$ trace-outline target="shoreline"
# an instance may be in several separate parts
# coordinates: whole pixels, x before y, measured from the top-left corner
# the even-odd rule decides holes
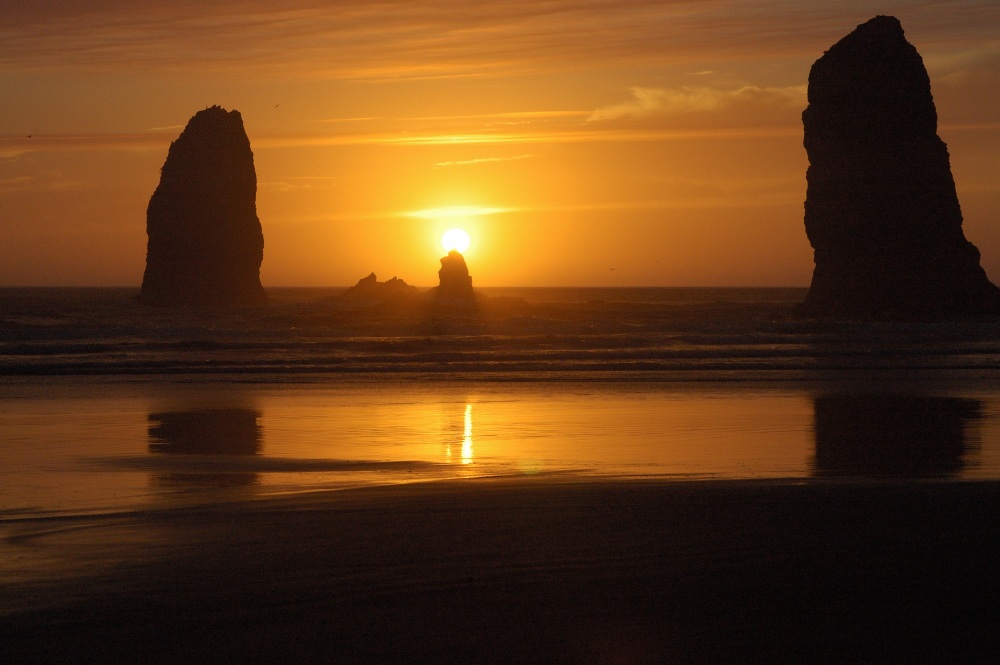
[[[995,553],[1000,545],[1000,481],[683,481],[531,478],[458,480],[307,493],[177,509],[44,520],[2,520],[5,547],[29,548],[64,574],[3,582],[0,654],[6,662],[72,662],[84,654],[110,662],[205,662],[245,660],[305,662],[609,662],[616,653],[627,662],[857,662],[974,662],[997,652],[1000,582],[995,573]]]

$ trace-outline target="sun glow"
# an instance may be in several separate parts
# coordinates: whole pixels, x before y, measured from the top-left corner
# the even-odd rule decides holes
[[[441,242],[444,249],[449,252],[455,250],[461,253],[465,252],[468,248],[470,244],[470,238],[467,232],[458,228],[451,228],[442,235]]]

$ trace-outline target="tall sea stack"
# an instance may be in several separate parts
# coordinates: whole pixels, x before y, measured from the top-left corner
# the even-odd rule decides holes
[[[812,67],[809,77],[808,106],[803,113],[804,144],[809,160],[805,214],[806,233],[815,251],[815,268],[809,294],[797,309],[802,315],[825,318],[884,318],[931,319],[1000,314],[1000,290],[989,281],[979,262],[979,250],[964,238],[961,213],[946,147],[937,134],[937,116],[925,67],[916,49],[906,41],[900,21],[891,16],[876,16],[831,47]]]
[[[195,113],[177,140],[171,144],[158,186],[150,200],[147,211],[147,259],[140,296],[142,302],[154,305],[247,305],[263,303],[267,300],[258,275],[263,255],[263,234],[256,210],[256,177],[251,148],[239,113],[214,106]]]

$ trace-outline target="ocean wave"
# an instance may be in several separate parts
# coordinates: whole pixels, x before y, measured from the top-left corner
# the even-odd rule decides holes
[[[562,289],[522,290],[488,299],[477,310],[448,313],[376,308],[344,309],[327,293],[309,291],[310,299],[300,300],[285,292],[269,306],[242,310],[184,312],[138,308],[127,290],[5,289],[0,294],[0,376],[63,375],[385,373],[518,375],[612,373],[645,374],[807,372],[861,369],[992,371],[1000,369],[1000,322],[906,323],[815,322],[795,319],[790,312],[804,292],[792,289]]]

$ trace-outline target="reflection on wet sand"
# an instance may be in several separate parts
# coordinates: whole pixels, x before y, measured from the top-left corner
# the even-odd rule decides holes
[[[149,427],[149,449],[151,453],[186,455],[253,456],[260,452],[262,445],[262,436],[259,421],[261,414],[256,410],[244,408],[221,408],[213,409],[150,413],[148,417]],[[159,486],[194,485],[219,487],[250,485],[257,481],[257,473],[238,472],[234,473],[156,473],[151,476],[152,483]]]
[[[820,395],[814,399],[815,452],[815,470],[818,475],[858,475],[872,477],[951,477],[962,471],[964,464],[963,458],[969,448],[969,425],[982,419],[983,407],[979,400],[966,398],[897,394]]]
[[[474,460],[473,441],[473,404],[465,403],[463,407],[461,418],[457,417],[447,423],[443,431],[444,439],[444,456],[447,463],[459,462],[465,465],[472,464]]]

